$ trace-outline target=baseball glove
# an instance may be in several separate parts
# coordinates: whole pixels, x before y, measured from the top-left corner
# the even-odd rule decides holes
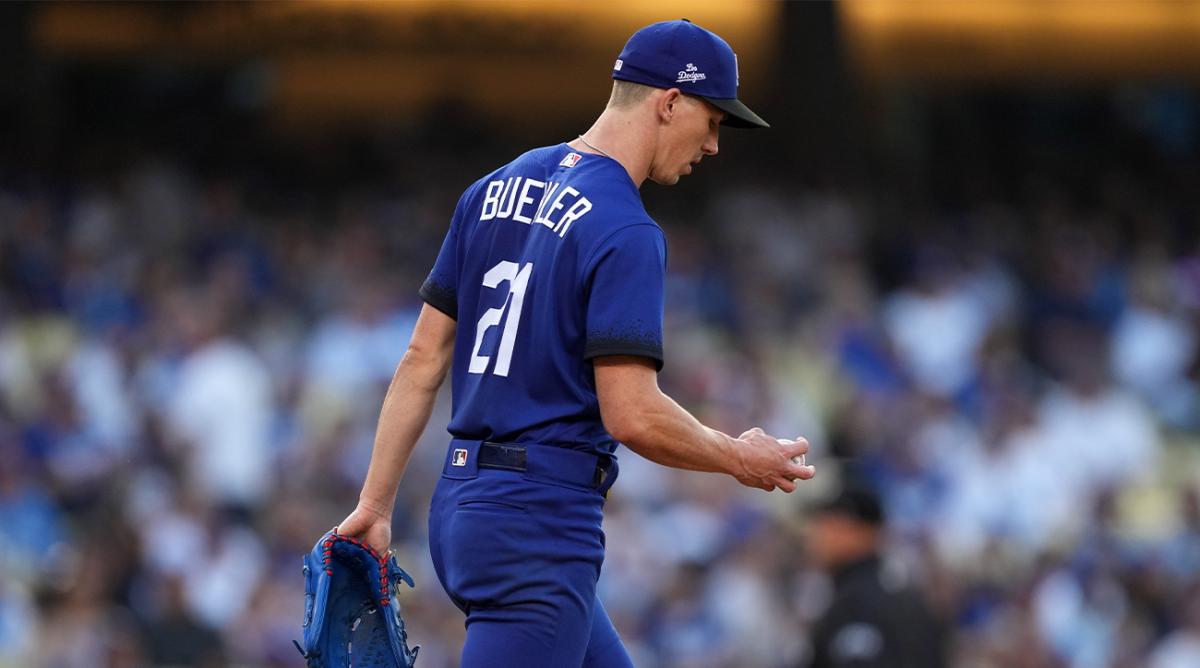
[[[303,623],[304,646],[294,642],[310,668],[413,668],[419,647],[409,648],[400,606],[395,596],[402,581],[410,587],[414,586],[412,578],[397,565],[394,556],[382,557],[374,549],[352,537],[339,535],[336,527],[321,538],[303,561],[303,573],[305,577],[305,607]]]

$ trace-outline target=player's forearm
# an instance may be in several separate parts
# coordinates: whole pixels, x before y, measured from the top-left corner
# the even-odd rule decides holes
[[[391,514],[398,486],[416,443],[428,423],[438,391],[445,377],[446,365],[434,357],[409,349],[397,368],[383,402],[369,468],[360,498],[360,503],[381,514]]]
[[[659,464],[682,469],[738,475],[736,445],[732,437],[704,425],[672,399],[661,392],[655,392],[654,396],[642,398],[610,426],[610,433],[619,441],[640,455]]]

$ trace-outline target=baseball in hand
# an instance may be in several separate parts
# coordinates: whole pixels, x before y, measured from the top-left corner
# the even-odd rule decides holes
[[[797,457],[792,457],[791,460],[794,463],[802,466],[806,465],[805,462],[805,456],[803,454]],[[790,445],[796,442],[790,439],[777,439],[777,442],[781,445]]]

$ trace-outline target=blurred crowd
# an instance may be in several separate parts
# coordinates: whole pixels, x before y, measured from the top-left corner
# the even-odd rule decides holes
[[[608,549],[600,593],[639,667],[802,666],[813,626],[830,598],[829,578],[806,553],[806,509],[853,472],[879,491],[887,507],[887,567],[918,588],[949,630],[951,664],[965,668],[1200,666],[1200,244],[1177,229],[1197,229],[1195,210],[1150,196],[1136,177],[1118,172],[1082,202],[1048,185],[1026,198],[986,199],[939,212],[902,210],[853,189],[729,183],[712,190],[700,215],[654,211],[670,239],[665,390],[709,424],[735,434],[753,425],[811,440],[819,478],[791,497],[745,489],[729,478],[664,469],[621,449],[621,476],[605,509]],[[353,508],[366,467],[382,396],[422,306],[415,291],[433,261],[457,193],[450,189],[333,193],[331,207],[310,207],[302,192],[262,199],[238,181],[196,175],[185,160],[143,156],[111,174],[35,186],[0,186],[0,666],[296,666],[303,600],[300,556]],[[425,668],[456,665],[463,620],[436,584],[425,543],[425,515],[447,441],[448,393],[444,393],[399,491],[394,546],[419,585],[401,598]],[[459,189],[482,173],[459,173]]]

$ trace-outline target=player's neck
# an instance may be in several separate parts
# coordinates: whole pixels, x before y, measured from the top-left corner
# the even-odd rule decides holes
[[[587,143],[577,140],[570,142],[573,147],[588,153],[602,153],[615,160],[625,168],[634,183],[639,189],[647,178],[654,149],[654,136],[646,131],[643,126],[628,114],[606,109],[584,135]]]

